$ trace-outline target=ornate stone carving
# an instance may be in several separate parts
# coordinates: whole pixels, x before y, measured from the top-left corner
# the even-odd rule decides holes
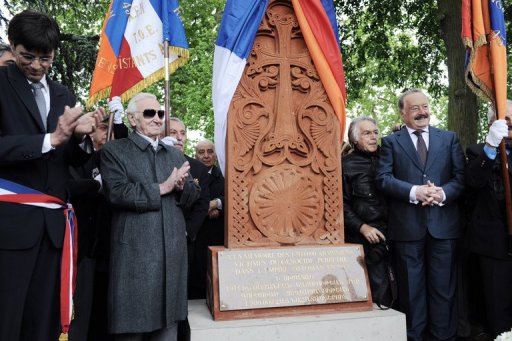
[[[311,59],[290,2],[285,0],[271,0],[259,29],[247,64],[229,110],[226,173],[228,196],[227,208],[228,226],[227,247],[278,245],[321,244],[343,244],[343,235],[339,123]]]

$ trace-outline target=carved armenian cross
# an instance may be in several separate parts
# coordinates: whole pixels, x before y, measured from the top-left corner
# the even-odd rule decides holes
[[[227,190],[227,247],[294,245],[343,244],[343,231],[339,123],[311,59],[290,2],[285,0],[271,0],[259,29],[246,67],[229,109],[228,122],[226,176]]]

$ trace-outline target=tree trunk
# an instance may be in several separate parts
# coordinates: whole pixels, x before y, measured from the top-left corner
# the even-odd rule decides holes
[[[460,138],[461,143],[464,149],[471,144],[476,143],[477,139],[478,117],[478,101],[476,96],[469,88],[466,84],[464,74],[465,50],[462,43],[461,34],[461,1],[457,0],[453,1],[437,0],[439,15],[440,32],[444,41],[446,48],[448,75],[449,84],[448,89],[449,100],[448,109],[448,129],[457,132]]]

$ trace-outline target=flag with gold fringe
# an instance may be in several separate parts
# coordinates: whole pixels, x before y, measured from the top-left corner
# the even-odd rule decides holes
[[[227,115],[230,104],[241,78],[254,42],[256,34],[268,4],[268,0],[227,0],[215,48],[213,72],[212,92],[213,106],[215,118],[215,145],[220,168],[224,173],[225,165],[225,145],[227,125]],[[306,43],[332,106],[339,119],[342,140],[345,127],[345,111],[346,97],[343,65],[339,45],[338,27],[332,0],[313,1],[309,0],[292,0],[293,7]]]
[[[506,89],[507,73],[506,36],[503,7],[501,0],[462,0],[462,37],[466,52],[466,80],[469,87],[481,98],[492,103],[499,116],[504,117],[506,109],[507,87]]]
[[[188,45],[180,16],[180,8],[177,0],[113,0],[105,19],[100,37],[100,46],[94,71],[87,105],[91,106],[99,100],[109,97],[120,96],[123,102],[150,85],[164,78],[164,41],[169,41],[169,73],[173,73],[177,68],[185,64],[189,57]]]

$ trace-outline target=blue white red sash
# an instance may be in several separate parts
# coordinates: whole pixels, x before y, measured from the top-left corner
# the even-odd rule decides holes
[[[66,334],[68,332],[73,310],[73,303],[72,299],[75,286],[76,276],[77,248],[77,222],[72,205],[64,202],[60,199],[43,193],[16,183],[0,178],[0,202],[7,202],[42,207],[52,209],[63,209],[66,222],[64,241],[62,253],[61,264],[60,312],[61,318],[62,333]]]

